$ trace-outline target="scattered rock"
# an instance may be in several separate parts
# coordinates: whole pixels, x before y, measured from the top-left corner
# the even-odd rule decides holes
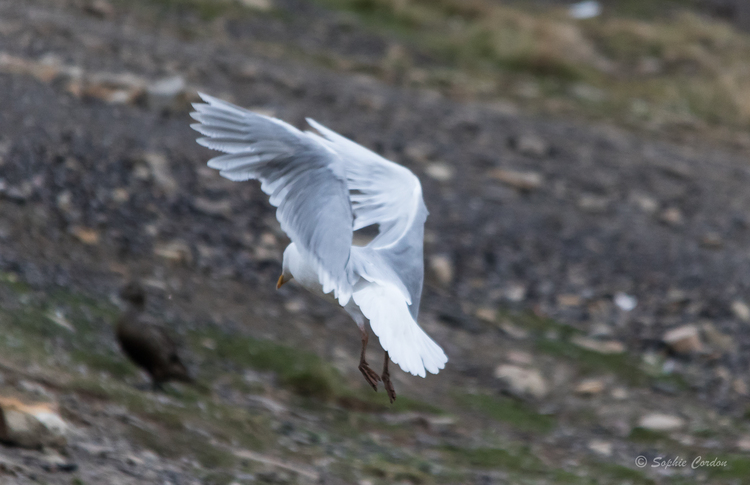
[[[111,73],[101,72],[72,76],[68,83],[67,90],[76,97],[87,97],[99,99],[110,104],[134,104],[143,94],[147,82],[144,78],[128,73]]]
[[[628,390],[623,387],[617,387],[612,390],[611,395],[613,399],[619,400],[621,401],[627,399],[629,396]]]
[[[750,436],[743,436],[737,441],[736,446],[740,451],[746,452],[750,452]]]
[[[118,203],[122,203],[127,202],[130,198],[130,194],[127,189],[123,188],[117,188],[112,191],[112,200]]]
[[[501,380],[510,387],[508,388],[513,394],[523,396],[530,396],[536,398],[542,398],[548,394],[548,387],[546,382],[539,371],[508,364],[504,364],[497,367],[494,373],[495,377]]]
[[[510,284],[504,291],[504,295],[506,299],[512,302],[519,302],[523,301],[526,297],[527,291],[527,287],[522,284]]]
[[[240,2],[243,6],[257,10],[262,11],[270,11],[273,7],[271,0],[240,0]]]
[[[475,316],[480,319],[491,323],[496,322],[497,312],[494,308],[488,307],[479,307],[475,312]]]
[[[643,194],[637,193],[631,194],[631,201],[645,213],[652,214],[658,210],[659,206],[658,201],[654,198],[650,196]]]
[[[191,264],[193,260],[192,251],[186,242],[178,240],[162,243],[157,243],[154,248],[154,254],[161,257],[174,262],[186,264]]]
[[[166,157],[162,154],[154,152],[147,152],[143,154],[143,159],[149,167],[154,180],[158,186],[164,190],[167,196],[174,196],[178,189],[178,184],[172,173],[169,163]]]
[[[595,453],[599,454],[599,455],[608,457],[612,455],[613,450],[613,446],[611,442],[595,439],[588,442],[588,448]]]
[[[517,340],[522,340],[527,338],[529,334],[527,330],[513,324],[509,321],[505,320],[498,325],[501,330],[509,336]]]
[[[576,336],[571,339],[571,343],[585,349],[604,354],[619,354],[625,352],[625,347],[621,342],[612,340],[608,341],[603,341],[581,336]]]
[[[606,212],[609,206],[610,199],[606,197],[588,194],[583,194],[578,201],[578,206],[582,211],[590,213],[598,214]]]
[[[75,329],[65,316],[61,310],[58,309],[54,311],[50,311],[44,314],[49,320],[71,332],[75,332]]]
[[[56,406],[49,403],[40,403],[26,404],[16,398],[8,397],[0,397],[0,441],[8,444],[25,448],[37,449],[45,446],[64,447],[67,442],[66,436],[69,430],[69,426],[60,416]]]
[[[750,308],[744,301],[740,300],[735,300],[731,305],[731,309],[735,316],[742,321],[747,323],[750,322]]]
[[[582,305],[582,299],[579,295],[573,294],[564,294],[557,296],[557,301],[558,305],[565,307],[576,307]]]
[[[148,107],[157,111],[178,111],[188,106],[186,92],[187,84],[185,80],[182,76],[178,75],[158,80],[148,85],[145,90],[147,103]]]
[[[443,162],[437,162],[431,163],[425,168],[425,173],[432,178],[440,182],[447,182],[451,180],[454,175],[452,167],[447,164]]]
[[[681,354],[689,354],[703,351],[703,347],[698,328],[696,325],[686,325],[668,331],[664,335],[662,339],[674,352]]]
[[[530,365],[534,362],[534,358],[530,353],[518,350],[512,350],[508,352],[507,357],[508,361],[514,364],[523,365]]]
[[[738,394],[742,396],[746,396],[750,395],[750,390],[745,380],[741,378],[737,378],[732,381],[732,389]]]
[[[490,177],[500,181],[517,189],[527,191],[533,190],[539,188],[543,183],[543,179],[540,173],[534,172],[523,172],[501,169],[495,169],[489,172]]]
[[[700,242],[701,246],[708,249],[712,249],[717,250],[723,248],[723,240],[720,234],[713,232],[708,232],[701,237]]]
[[[445,286],[449,285],[453,281],[454,275],[454,266],[452,260],[446,255],[433,255],[430,259],[430,267],[440,283]]]
[[[30,60],[19,57],[13,56],[4,52],[0,52],[0,72],[22,75],[29,75],[34,77],[44,83],[49,83],[58,77],[62,72],[58,59],[50,57],[39,61]]]
[[[70,233],[77,239],[81,242],[88,245],[95,245],[99,244],[100,238],[99,232],[94,229],[80,226],[75,226],[70,229]]]
[[[412,160],[421,163],[425,163],[434,156],[435,152],[434,147],[428,144],[421,142],[412,142],[406,146],[405,151],[405,155]]]
[[[701,329],[708,344],[714,349],[722,353],[730,352],[735,349],[735,340],[729,335],[725,334],[720,331],[710,322],[705,322],[701,324]]]
[[[228,218],[230,218],[232,213],[232,205],[231,200],[227,199],[218,200],[214,201],[203,197],[197,197],[192,200],[193,207],[198,211],[204,214],[212,216],[218,216]]]
[[[522,135],[516,139],[511,140],[513,147],[520,153],[524,155],[537,158],[541,158],[547,156],[550,152],[550,146],[544,139],[537,135],[529,133]]]
[[[575,391],[578,394],[590,396],[599,394],[603,392],[606,386],[604,381],[601,379],[587,379],[582,381],[576,386]]]
[[[645,429],[653,431],[667,432],[679,430],[685,426],[685,421],[681,418],[677,416],[659,413],[654,413],[642,416],[638,422],[638,426]]]
[[[84,5],[83,10],[88,13],[96,17],[104,19],[110,19],[114,17],[115,11],[113,7],[110,3],[105,0],[95,0],[88,2]]]
[[[660,221],[666,224],[674,227],[682,225],[684,221],[683,215],[679,208],[671,207],[664,210],[660,215]]]
[[[628,312],[633,310],[637,307],[638,302],[637,298],[622,292],[615,293],[614,301],[616,306],[622,310]]]

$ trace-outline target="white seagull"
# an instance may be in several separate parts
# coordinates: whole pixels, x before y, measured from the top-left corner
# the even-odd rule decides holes
[[[282,271],[277,288],[293,278],[310,291],[341,305],[357,323],[362,335],[362,345],[359,369],[374,390],[381,379],[392,403],[396,396],[388,370],[389,359],[411,374],[425,377],[427,371],[436,375],[448,360],[444,351],[416,324],[424,277],[423,246],[424,224],[428,213],[423,201],[420,181],[410,170],[386,159],[308,118],[307,122],[322,135],[301,131],[281,120],[259,114],[207,95],[199,94],[205,103],[195,103],[191,116],[199,122],[190,126],[205,136],[196,141],[203,146],[227,153],[209,160],[208,167],[220,170],[220,175],[232,181],[261,180],[261,190],[268,194],[282,228],[292,241],[284,251]],[[385,351],[383,373],[379,377],[364,360],[368,337],[365,327],[366,317]],[[365,247],[353,246],[353,231],[378,223],[379,234]]]

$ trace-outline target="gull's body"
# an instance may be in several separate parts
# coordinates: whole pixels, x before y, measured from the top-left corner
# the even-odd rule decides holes
[[[293,242],[285,249],[279,286],[293,278],[311,292],[336,300],[355,320],[362,332],[363,342],[360,369],[374,389],[379,378],[365,362],[364,351],[367,341],[365,317],[386,352],[383,378],[392,400],[395,396],[388,378],[387,364],[389,357],[405,371],[424,377],[427,371],[437,373],[448,362],[444,352],[417,324],[423,280],[423,229],[427,214],[419,181],[408,169],[387,160],[309,119],[309,123],[324,136],[298,130],[280,120],[260,115],[208,96],[201,95],[206,104],[196,104],[193,116],[199,123],[191,126],[207,137],[197,140],[204,146],[228,153],[208,161],[208,166],[221,170],[220,175],[235,181],[258,179],[264,192],[270,195],[270,203],[277,207],[277,220]],[[378,223],[379,233],[366,247],[352,246],[353,231]]]

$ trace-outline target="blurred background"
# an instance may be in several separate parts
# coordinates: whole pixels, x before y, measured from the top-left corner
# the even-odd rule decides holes
[[[750,484],[750,165],[750,4],[740,0],[609,0],[600,2],[460,0],[0,0],[0,482],[68,484],[394,484]],[[287,240],[257,182],[231,183],[204,165],[213,153],[197,145],[188,113],[199,90],[303,127],[308,116],[409,168],[420,177],[429,213],[425,237],[426,279],[419,322],[451,358],[444,372],[421,379],[392,368],[398,401],[367,387],[357,369],[360,333],[347,314],[292,284],[275,289]],[[170,383],[151,391],[148,376],[124,356],[115,337],[115,324],[134,315],[165,327],[195,383]],[[119,290],[133,279],[141,282],[146,296],[144,311],[129,314]],[[368,356],[374,366],[383,356],[374,338]]]

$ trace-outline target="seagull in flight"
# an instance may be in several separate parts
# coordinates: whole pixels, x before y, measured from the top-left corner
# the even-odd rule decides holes
[[[359,326],[362,343],[359,368],[366,381],[377,391],[378,382],[382,381],[391,402],[397,397],[388,371],[389,359],[411,374],[425,377],[427,371],[436,375],[448,360],[442,349],[422,329],[417,322],[424,277],[423,245],[424,225],[428,213],[423,200],[420,181],[410,170],[386,159],[308,118],[307,122],[320,134],[300,130],[281,120],[256,113],[201,93],[202,103],[195,103],[191,117],[198,121],[190,126],[204,136],[196,141],[202,146],[226,153],[210,160],[207,166],[219,170],[221,176],[233,181],[260,180],[262,191],[269,195],[281,228],[292,240],[283,253],[282,273],[277,282],[277,289],[293,278],[306,289],[343,307]],[[383,370],[379,376],[367,363],[365,356],[368,339],[366,319],[385,351]],[[365,246],[353,246],[353,231],[378,224],[379,234]]]

